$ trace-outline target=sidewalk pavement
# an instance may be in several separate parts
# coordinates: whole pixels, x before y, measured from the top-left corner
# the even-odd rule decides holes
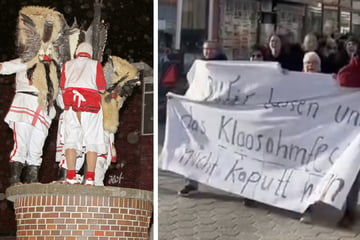
[[[184,185],[184,178],[174,173],[163,171],[159,169],[158,188],[158,203],[159,207],[158,212],[158,240],[223,240],[345,240],[360,239],[360,221],[350,229],[343,229],[336,226],[336,222],[340,217],[339,211],[321,206],[317,207],[314,211],[314,215],[321,217],[313,224],[305,224],[299,222],[300,214],[257,203],[255,207],[248,207],[244,206],[242,198],[236,195],[228,193],[200,184],[199,188],[200,192],[197,194],[187,198],[178,196],[177,193]],[[164,140],[164,125],[159,125],[158,131],[159,141],[159,153],[161,152],[162,144]]]
[[[187,198],[178,196],[176,192],[184,186],[184,181],[183,177],[172,173],[159,170],[159,177],[158,181],[159,185],[159,216],[158,240],[194,240],[198,239],[203,240],[247,240],[343,240],[360,239],[360,221],[350,229],[343,229],[336,226],[336,220],[339,216],[333,214],[333,217],[326,218],[333,223],[325,223],[323,216],[321,221],[318,218],[315,224],[305,224],[298,221],[300,214],[257,203],[255,207],[248,207],[244,206],[242,198],[204,185],[200,185],[199,193]]]

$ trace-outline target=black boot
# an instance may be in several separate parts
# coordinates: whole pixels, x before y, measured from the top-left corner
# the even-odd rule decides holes
[[[40,166],[30,165],[29,164],[26,168],[25,173],[25,183],[32,183],[39,182],[38,178],[38,174]]]
[[[64,181],[66,179],[67,175],[67,169],[66,169],[62,167],[60,167],[58,171],[58,176],[59,176],[58,180],[60,181]]]
[[[14,185],[18,183],[21,183],[21,177],[22,171],[24,167],[24,164],[20,162],[10,162],[11,173],[10,182],[10,186]]]

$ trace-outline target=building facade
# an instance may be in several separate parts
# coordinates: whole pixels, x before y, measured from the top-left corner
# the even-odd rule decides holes
[[[301,42],[306,33],[313,32],[322,35],[353,33],[355,35],[360,35],[360,0],[289,0],[285,1],[275,0],[159,0],[159,43],[173,49],[179,50],[183,56],[183,62],[185,71],[194,59],[201,54],[201,44],[207,39],[215,39],[220,42],[229,59],[248,59],[250,47],[255,44],[265,44],[269,36],[274,32],[282,34],[291,33],[296,42]]]

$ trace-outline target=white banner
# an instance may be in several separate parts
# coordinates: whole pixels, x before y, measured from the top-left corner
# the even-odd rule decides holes
[[[360,90],[340,88],[331,76],[323,74],[311,74],[291,72],[285,74],[274,64],[258,64],[238,62],[210,62],[196,61],[189,74],[190,87],[185,97],[170,95],[168,102],[166,134],[163,151],[160,157],[163,169],[173,171],[210,186],[278,207],[302,213],[312,203],[320,201],[341,209],[353,182],[360,168],[360,136],[359,132],[360,118]]]

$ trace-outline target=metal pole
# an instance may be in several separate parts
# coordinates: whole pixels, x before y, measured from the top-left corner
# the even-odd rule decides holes
[[[182,20],[182,16],[183,0],[177,0],[177,19],[176,24],[175,41],[175,48],[176,50],[180,50],[181,44],[181,36]]]
[[[208,23],[208,40],[214,40],[214,28],[213,30],[214,26],[214,0],[209,0],[209,6]]]

